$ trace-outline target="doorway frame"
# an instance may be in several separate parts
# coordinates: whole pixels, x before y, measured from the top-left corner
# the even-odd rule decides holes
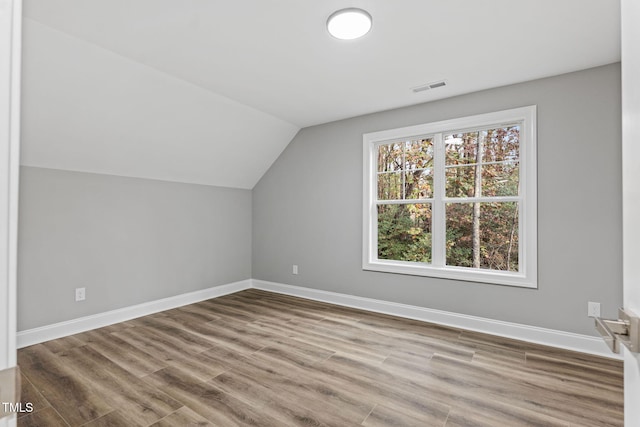
[[[21,36],[22,28],[22,0],[0,0],[0,189],[0,352],[0,370],[17,366],[16,336],[17,332],[17,248],[20,133]]]

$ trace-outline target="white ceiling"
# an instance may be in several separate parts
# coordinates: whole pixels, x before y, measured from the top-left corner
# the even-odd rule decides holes
[[[620,60],[618,0],[356,0],[349,2],[338,0],[25,0],[23,164],[245,188],[251,189],[301,127],[611,63]],[[372,31],[361,40],[341,42],[326,33],[325,19],[337,9],[355,6],[367,9],[374,19]],[[410,88],[441,79],[447,80],[447,87],[415,94]]]

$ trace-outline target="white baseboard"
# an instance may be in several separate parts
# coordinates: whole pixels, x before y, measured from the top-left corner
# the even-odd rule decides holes
[[[600,338],[561,331],[507,322],[409,305],[296,286],[253,279],[246,280],[162,299],[93,315],[41,327],[17,332],[17,347],[20,348],[106,326],[124,321],[252,288],[350,307],[479,332],[606,357],[622,360],[620,356],[612,353]]]
[[[252,279],[252,288],[283,294],[386,314],[468,330],[534,343],[616,359],[622,360],[621,356],[612,353],[599,337],[590,336],[508,322],[420,307],[308,288]]]
[[[252,280],[246,280],[170,297],[119,309],[36,328],[17,332],[17,347],[20,348],[102,327],[170,309],[222,296],[251,288]]]

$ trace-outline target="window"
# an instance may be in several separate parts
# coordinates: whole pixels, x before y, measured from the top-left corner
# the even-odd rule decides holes
[[[364,134],[363,269],[369,270],[537,288],[536,174],[536,107],[532,106],[458,119]]]

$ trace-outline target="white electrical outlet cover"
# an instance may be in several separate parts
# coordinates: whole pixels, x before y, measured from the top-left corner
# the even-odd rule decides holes
[[[588,302],[588,316],[591,317],[600,317],[600,303],[594,302]]]

